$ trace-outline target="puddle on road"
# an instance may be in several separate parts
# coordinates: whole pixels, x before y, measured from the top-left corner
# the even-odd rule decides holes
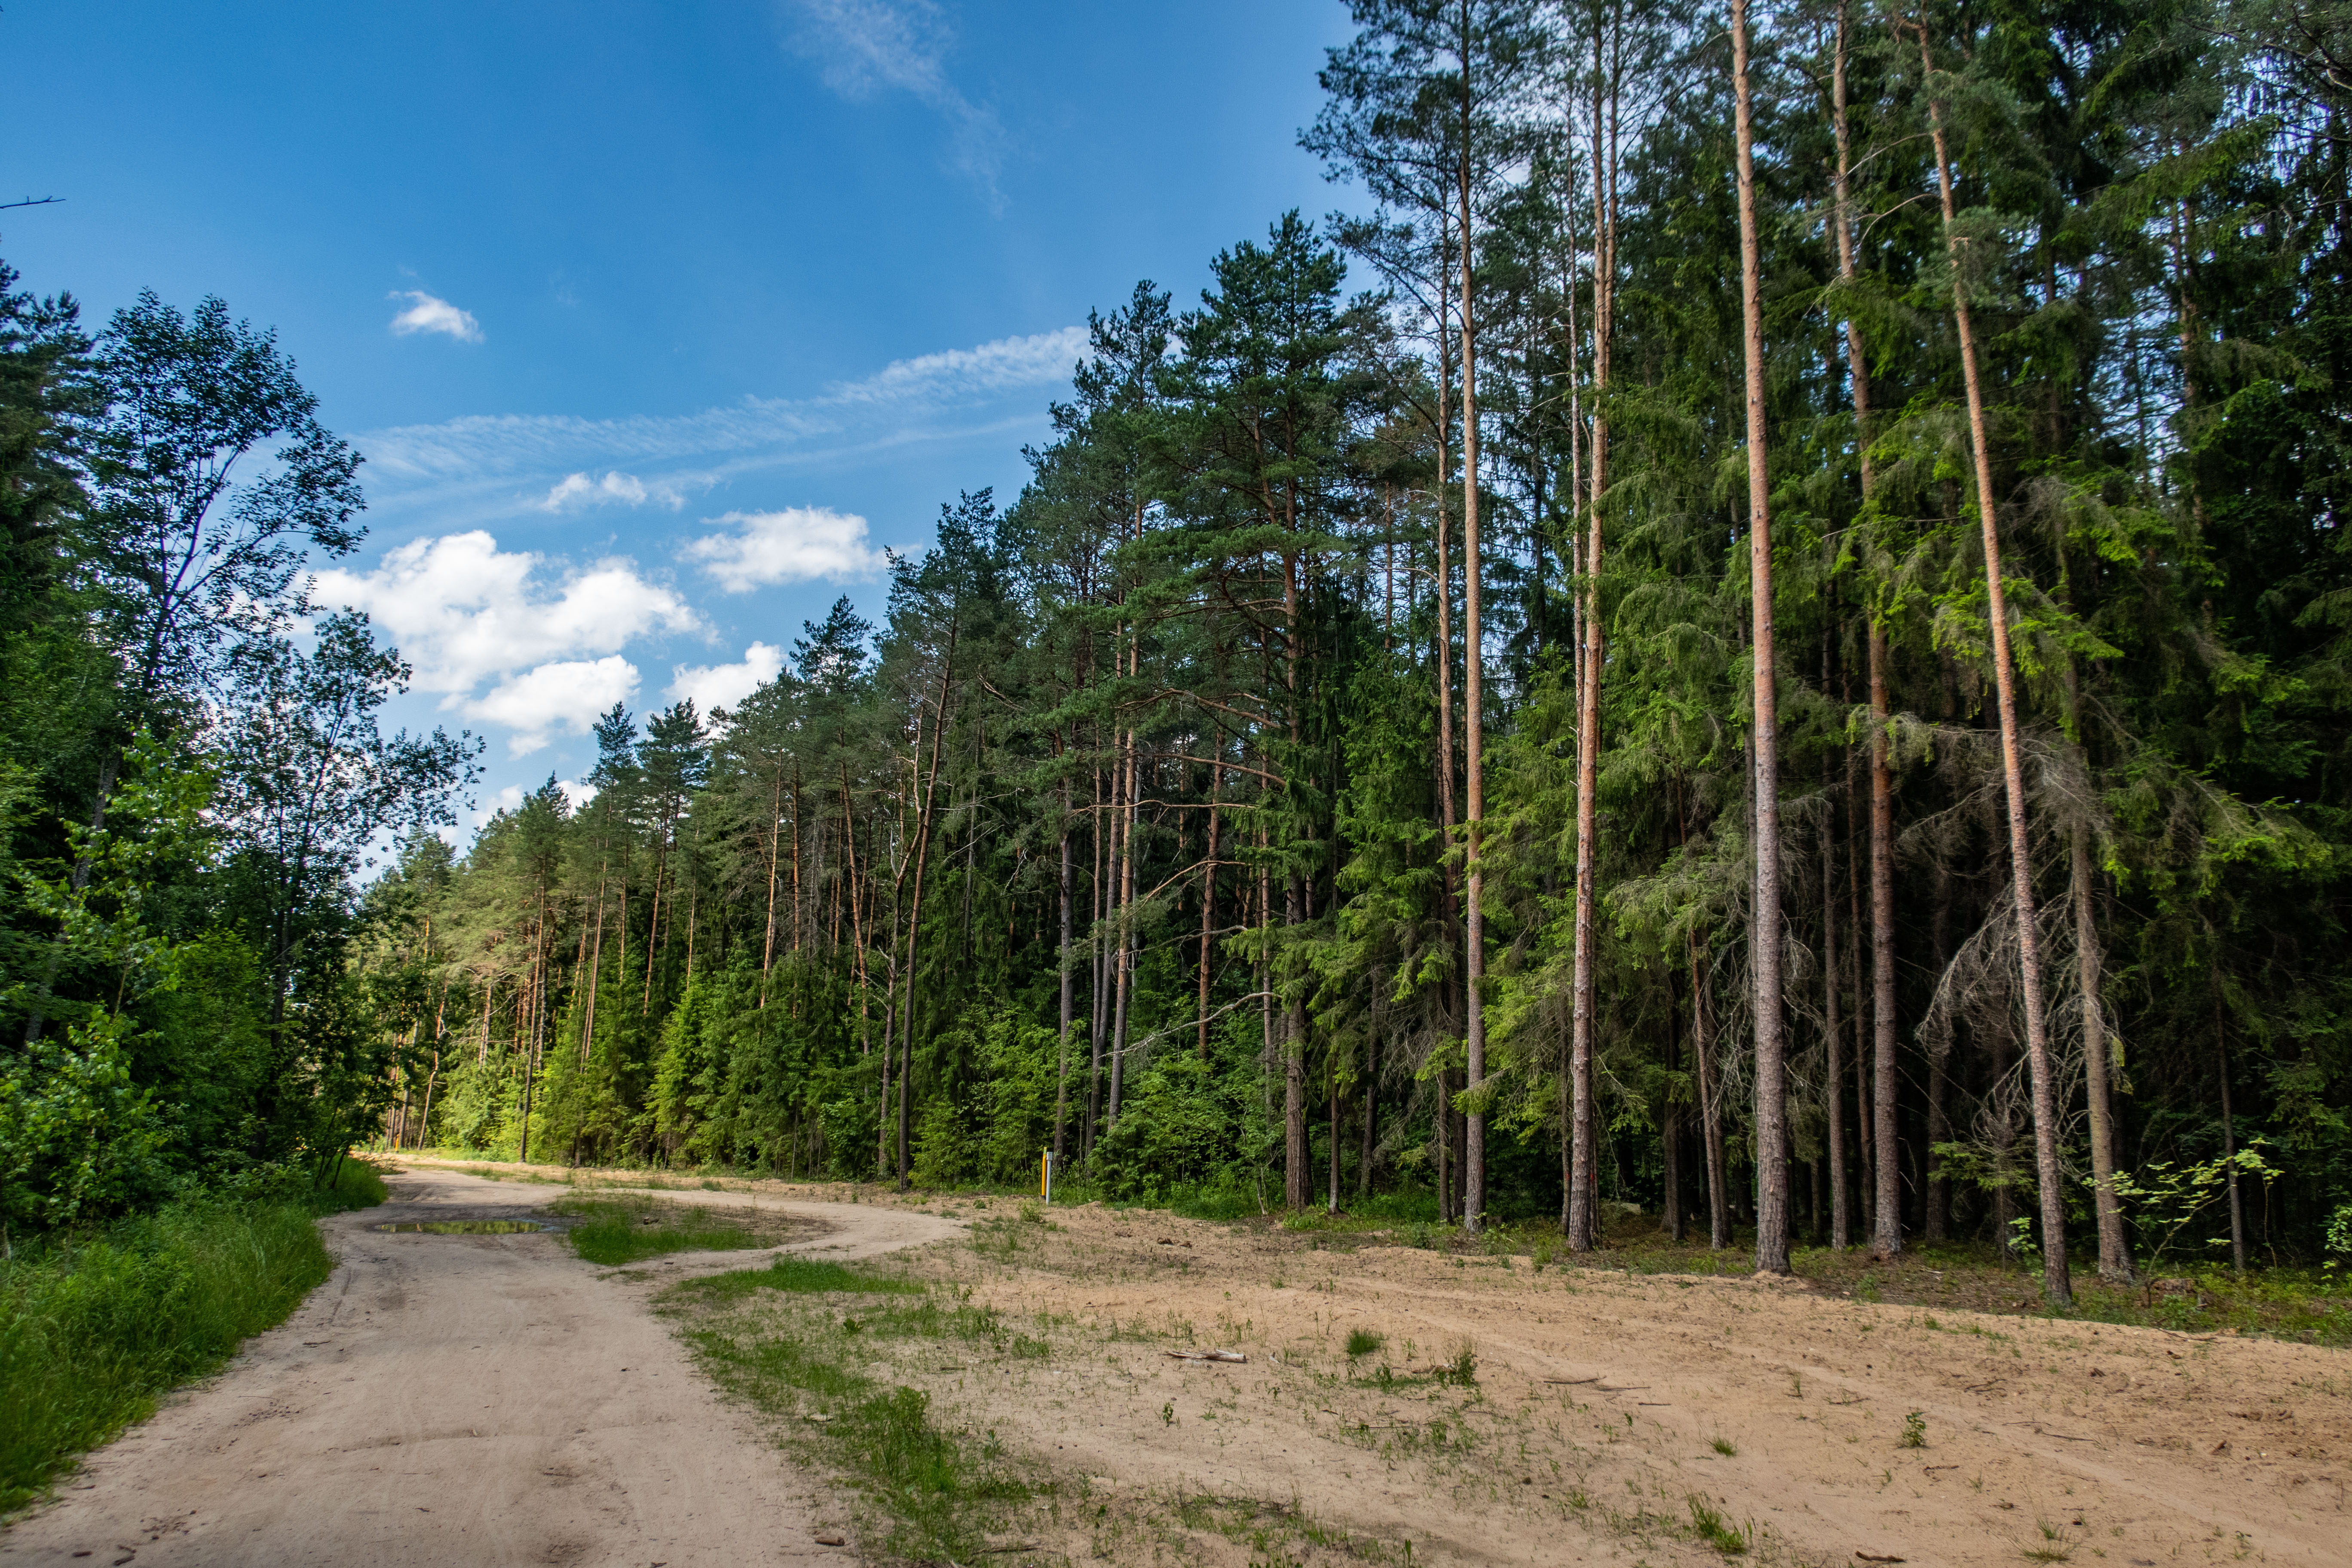
[[[383,1224],[373,1227],[381,1233],[420,1233],[440,1235],[503,1235],[550,1231],[556,1227],[545,1223],[527,1220],[493,1219],[406,1222]]]

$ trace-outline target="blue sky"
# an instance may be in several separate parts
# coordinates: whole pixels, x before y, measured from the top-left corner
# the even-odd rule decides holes
[[[985,484],[1012,498],[1094,308],[1115,308],[1143,276],[1193,300],[1213,253],[1296,205],[1314,216],[1349,200],[1294,142],[1318,103],[1313,73],[1348,26],[1338,0],[1196,0],[1181,5],[989,4],[982,0],[742,0],[730,4],[182,5],[9,0],[0,21],[12,86],[0,103],[0,199],[58,195],[63,205],[0,214],[0,251],[37,290],[72,289],[94,323],[145,287],[184,308],[207,292],[278,331],[331,424],[365,451],[371,539],[322,580],[323,598],[366,607],[418,669],[402,721],[469,726],[490,739],[482,805],[589,762],[584,717],[620,697],[639,712],[681,695],[739,696],[839,592],[880,608],[879,549],[923,544],[941,502]]]

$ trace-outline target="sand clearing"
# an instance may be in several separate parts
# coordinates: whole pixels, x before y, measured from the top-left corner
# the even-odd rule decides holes
[[[2340,1351],[2265,1341],[1871,1305],[1785,1283],[1531,1268],[1528,1259],[1464,1258],[1387,1246],[1318,1251],[1311,1237],[1087,1208],[1054,1215],[1060,1231],[1013,1220],[983,1226],[966,1246],[911,1256],[918,1272],[947,1271],[1027,1332],[1048,1312],[1052,1356],[929,1378],[943,1421],[996,1432],[1013,1450],[1034,1454],[1127,1519],[1123,1535],[1097,1524],[1031,1536],[1050,1551],[1245,1564],[1258,1556],[1233,1528],[1232,1508],[1277,1510],[1424,1561],[1722,1563],[1692,1531],[1694,1497],[1734,1528],[1756,1523],[1755,1560],[1823,1564],[1901,1559],[1916,1564],[2352,1563],[2352,1360]],[[1429,1377],[1465,1342],[1475,1350],[1475,1386]],[[1238,1348],[1246,1364],[1176,1360],[1171,1348]],[[1186,1523],[1189,1499],[1227,1508],[1223,1531]],[[1343,1350],[1351,1329],[1382,1335],[1385,1347],[1351,1363]],[[1903,1442],[1913,1411],[1925,1446]]]

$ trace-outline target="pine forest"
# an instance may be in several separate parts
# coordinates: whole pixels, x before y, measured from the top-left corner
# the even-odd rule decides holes
[[[289,348],[222,302],[142,299],[101,324],[6,276],[0,346],[6,1050],[0,1052],[0,1215],[18,1238],[150,1210],[184,1193],[317,1179],[351,1148],[461,1151],[542,1163],[749,1171],[901,1186],[1034,1190],[1049,1156],[1059,1194],[1245,1215],[1387,1206],[1466,1231],[1540,1222],[1580,1253],[1641,1228],[1785,1273],[1794,1248],[1996,1248],[2060,1306],[2085,1274],[2121,1283],[2179,1258],[2247,1269],[2352,1254],[2352,16],[2333,0],[1644,5],[1589,0],[1357,0],[1299,143],[1330,175],[1333,213],[1283,212],[1216,253],[1197,299],[1144,281],[1104,306],[1020,490],[943,497],[929,547],[890,557],[885,608],[842,600],[793,634],[784,671],[737,705],[611,710],[584,791],[548,784],[460,841],[479,742],[380,722],[410,670],[368,617],[319,599],[314,574],[362,544],[366,468],[299,381]]]

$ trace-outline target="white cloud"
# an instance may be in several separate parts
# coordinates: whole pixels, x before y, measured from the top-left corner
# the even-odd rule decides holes
[[[1086,329],[1073,326],[1048,332],[1001,339],[969,349],[950,350],[896,362],[865,380],[835,387],[829,400],[837,403],[874,403],[931,399],[961,393],[983,393],[1060,381],[1069,376],[1088,344]]]
[[[675,700],[692,700],[698,711],[707,715],[716,707],[734,708],[759,688],[776,679],[784,665],[782,648],[754,640],[740,662],[705,667],[675,666],[674,679],[666,694]]]
[[[1002,204],[995,184],[1006,137],[994,111],[971,102],[950,78],[944,62],[954,35],[936,0],[793,0],[804,23],[794,41],[800,52],[820,62],[826,85],[845,98],[863,100],[886,89],[906,91],[941,115],[951,126],[954,166],[981,184],[993,204]]]
[[[490,533],[479,530],[411,542],[391,550],[372,572],[330,570],[318,574],[313,593],[320,604],[362,608],[390,636],[414,668],[416,689],[452,694],[470,693],[484,680],[551,660],[615,652],[633,638],[653,631],[689,632],[702,629],[702,620],[677,592],[640,577],[635,563],[620,556],[602,560],[549,584],[538,553],[500,552]]]
[[[485,695],[461,704],[466,716],[510,728],[509,756],[520,757],[545,747],[553,730],[584,735],[595,720],[615,704],[629,701],[640,684],[638,668],[625,658],[614,655],[591,661],[580,660],[544,663],[500,682]]]
[[[649,484],[633,475],[612,470],[593,480],[586,471],[574,471],[551,488],[541,509],[552,513],[581,507],[617,502],[636,508],[651,500],[676,510],[683,504],[683,493],[676,484],[661,481]]]
[[[470,312],[422,290],[394,290],[386,298],[410,300],[409,306],[397,313],[389,325],[395,336],[431,333],[446,335],[462,342],[478,342],[484,340],[478,321]]]
[[[882,568],[883,556],[866,543],[867,525],[865,518],[821,508],[794,508],[765,512],[730,512],[709,521],[734,527],[734,532],[709,534],[687,545],[681,553],[697,562],[730,594],[748,593],[758,587],[817,578],[841,580],[868,576]]]

